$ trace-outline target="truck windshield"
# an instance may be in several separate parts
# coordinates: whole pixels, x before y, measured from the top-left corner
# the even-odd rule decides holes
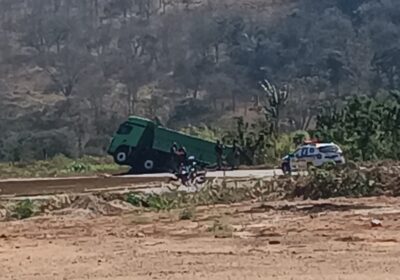
[[[132,131],[133,127],[125,123],[126,124],[122,124],[119,128],[117,132],[117,134],[122,135],[126,135],[130,133]]]

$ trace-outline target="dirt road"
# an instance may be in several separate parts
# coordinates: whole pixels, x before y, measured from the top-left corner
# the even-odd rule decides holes
[[[136,188],[136,185],[141,184],[148,183],[167,182],[172,175],[166,173],[164,174],[138,175],[120,176],[114,176],[109,178],[99,177],[84,177],[62,178],[41,178],[0,180],[0,196],[9,195],[38,195],[55,194],[73,192],[80,192],[89,191],[95,189],[118,188]],[[283,174],[280,170],[236,170],[238,171],[216,172],[208,172],[206,177],[211,178],[219,177],[234,178],[266,177],[270,177]]]
[[[371,198],[355,200],[340,199],[318,202],[279,202],[264,204],[246,204],[199,208],[192,212],[192,220],[179,220],[180,211],[167,213],[133,213],[107,217],[95,216],[85,210],[57,216],[40,217],[23,221],[0,223],[0,279],[28,279],[33,280],[76,279],[114,279],[119,280],[146,279],[336,279],[362,280],[367,279],[400,279],[400,199],[388,198]],[[382,223],[381,227],[370,226],[372,218],[378,218]]]

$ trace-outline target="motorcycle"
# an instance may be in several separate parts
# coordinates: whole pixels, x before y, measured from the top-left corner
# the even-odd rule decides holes
[[[174,174],[176,178],[175,180],[180,180],[182,184],[189,187],[190,186],[197,186],[202,184],[205,183],[206,179],[206,171],[201,169],[197,164],[197,162],[190,158],[189,159],[189,163],[185,165],[186,164],[181,164],[177,172]]]

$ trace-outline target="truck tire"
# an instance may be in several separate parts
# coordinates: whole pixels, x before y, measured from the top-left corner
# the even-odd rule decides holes
[[[165,154],[159,153],[155,151],[145,151],[135,157],[132,160],[132,169],[135,174],[146,174],[153,173],[168,172],[170,168],[169,163],[170,165],[170,158],[169,154]]]
[[[119,147],[114,154],[114,161],[118,164],[123,165],[121,164],[126,164],[128,162],[129,154],[129,148],[127,147]]]
[[[152,159],[148,159],[146,160],[145,160],[143,164],[143,168],[147,171],[148,171],[148,172],[153,170],[155,165],[153,160]]]

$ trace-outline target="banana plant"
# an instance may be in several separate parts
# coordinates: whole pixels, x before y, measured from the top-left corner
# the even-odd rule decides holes
[[[274,130],[277,134],[279,130],[279,124],[282,110],[288,101],[289,95],[289,87],[286,85],[279,89],[274,85],[270,83],[266,78],[260,84],[260,85],[264,92],[262,108],[261,109],[266,117],[267,121],[272,119],[274,126]]]

